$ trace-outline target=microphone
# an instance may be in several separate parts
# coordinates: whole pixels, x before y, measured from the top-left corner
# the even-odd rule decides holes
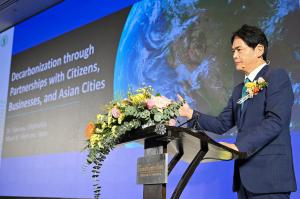
[[[201,116],[201,113],[195,111],[195,115],[194,113],[193,118],[190,119],[183,123],[178,126],[179,127],[180,127],[191,122],[195,122],[195,123],[192,128],[196,130],[203,130],[201,127],[201,126],[198,121],[199,121],[199,117]]]
[[[193,119],[190,119],[183,123],[176,127],[182,127],[184,125],[194,121],[195,119],[196,118],[191,118]]]

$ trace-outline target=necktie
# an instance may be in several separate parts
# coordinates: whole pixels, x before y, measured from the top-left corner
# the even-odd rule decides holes
[[[247,91],[246,85],[245,87],[246,83],[250,82],[249,78],[246,78],[244,81],[244,85],[242,89],[242,97],[246,96],[247,94],[246,90]],[[245,103],[242,103],[242,107],[243,109],[243,104]]]

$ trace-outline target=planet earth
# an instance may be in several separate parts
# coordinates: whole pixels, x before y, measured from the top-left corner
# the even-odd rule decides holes
[[[231,45],[230,40],[232,33],[244,24],[255,25],[263,29],[269,40],[268,58],[272,67],[282,67],[288,71],[291,79],[295,98],[291,126],[295,130],[300,130],[300,41],[299,37],[300,33],[299,25],[300,11],[298,0],[281,0],[271,1],[265,0],[245,1],[191,0],[142,0],[132,6],[122,33],[117,53],[114,78],[114,98],[124,97],[129,89],[134,90],[145,85],[151,85],[155,91],[169,98],[176,100],[176,94],[182,95],[193,108],[212,115],[218,115],[226,105],[234,86],[243,81],[243,74],[236,71],[232,58]]]

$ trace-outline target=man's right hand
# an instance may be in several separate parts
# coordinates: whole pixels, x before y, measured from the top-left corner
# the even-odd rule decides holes
[[[185,102],[180,108],[179,111],[179,115],[182,117],[186,117],[187,119],[191,119],[193,114],[193,109],[191,109],[189,105]],[[182,102],[184,102],[184,100],[178,93],[177,95],[178,99]]]

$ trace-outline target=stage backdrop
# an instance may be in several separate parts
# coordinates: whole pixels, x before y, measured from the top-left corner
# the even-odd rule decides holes
[[[300,73],[300,29],[298,25],[300,16],[299,0],[286,1],[278,0],[272,2],[259,0],[248,2],[244,1],[154,0],[106,1],[88,0],[67,0],[0,34],[0,106],[0,150],[1,154],[0,181],[0,196],[50,197],[71,198],[88,198],[93,196],[90,168],[85,163],[86,153],[82,151],[85,143],[84,130],[87,123],[95,118],[96,113],[103,112],[104,104],[115,98],[124,97],[129,87],[136,89],[143,84],[152,85],[156,91],[175,100],[177,92],[185,97],[192,107],[206,113],[217,115],[225,105],[234,86],[242,81],[243,75],[236,72],[232,57],[230,39],[232,32],[245,23],[261,27],[266,33],[270,43],[269,57],[272,67],[281,67],[287,70],[291,79],[295,96],[291,126],[294,157],[297,179],[300,180]],[[104,163],[100,179],[103,198],[142,198],[142,186],[136,184],[136,160],[143,155],[143,146],[136,143],[131,143],[112,151]],[[182,198],[206,198],[215,199],[236,197],[231,190],[233,170],[233,161],[203,164],[199,166],[182,194]],[[181,160],[170,176],[167,188],[169,198],[188,164]],[[209,135],[218,140],[234,142],[237,130],[233,129],[222,136]],[[300,198],[300,192],[292,193],[292,199]]]

